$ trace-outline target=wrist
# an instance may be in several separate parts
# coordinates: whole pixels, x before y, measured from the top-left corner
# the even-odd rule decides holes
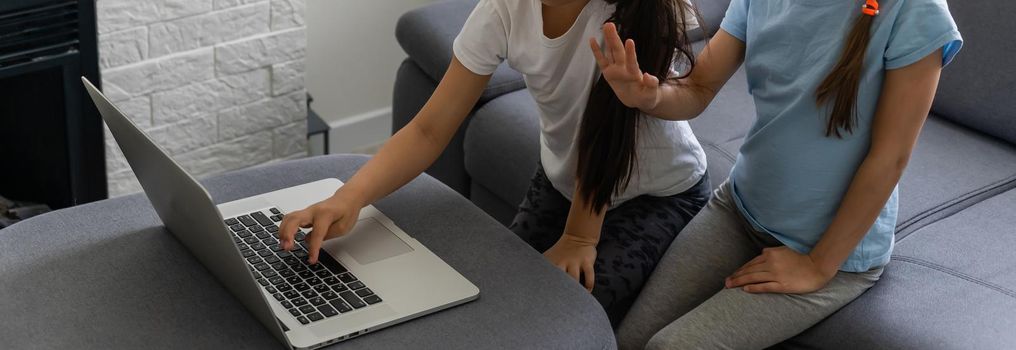
[[[813,251],[807,255],[818,268],[821,273],[828,278],[832,278],[839,270],[841,263],[828,258],[828,256],[820,253],[816,253],[813,249]]]
[[[365,207],[368,203],[363,194],[355,189],[348,186],[342,186],[327,200],[331,201],[335,201],[351,205],[358,209]]]
[[[596,246],[598,243],[598,239],[594,237],[590,237],[583,235],[564,232],[558,242],[560,243],[563,242],[583,246]]]

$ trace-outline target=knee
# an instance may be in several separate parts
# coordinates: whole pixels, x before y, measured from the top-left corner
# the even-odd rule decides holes
[[[697,332],[691,331],[686,327],[681,327],[676,324],[672,324],[666,327],[651,337],[644,347],[645,350],[667,350],[690,349],[701,349],[714,348],[718,345],[711,342],[706,338],[702,332]]]

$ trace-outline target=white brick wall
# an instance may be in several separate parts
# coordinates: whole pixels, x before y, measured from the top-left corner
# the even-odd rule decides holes
[[[97,0],[100,58],[104,92],[135,122],[192,174],[199,177],[277,160],[297,158],[306,154],[306,91],[304,85],[304,61],[306,43],[304,25],[304,0]],[[110,196],[137,192],[141,188],[119,149],[107,131],[106,149]]]

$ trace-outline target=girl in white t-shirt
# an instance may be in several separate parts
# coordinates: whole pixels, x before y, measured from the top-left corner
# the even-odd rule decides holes
[[[614,325],[620,321],[671,241],[708,199],[709,190],[704,153],[685,121],[668,121],[648,116],[621,103],[600,74],[586,38],[602,38],[603,23],[615,22],[618,35],[644,43],[637,52],[639,65],[662,82],[681,75],[671,68],[675,61],[691,69],[693,65],[685,27],[697,24],[685,1],[674,0],[480,0],[453,44],[454,58],[436,90],[414,119],[390,139],[375,157],[330,198],[285,217],[280,231],[284,247],[294,249],[293,238],[297,226],[314,226],[308,240],[309,262],[316,262],[322,240],[339,236],[351,230],[360,209],[402,186],[425,170],[440,154],[473,107],[497,66],[504,62],[522,74],[541,114],[541,165],[510,229],[544,254],[550,262],[584,285],[602,303]]]

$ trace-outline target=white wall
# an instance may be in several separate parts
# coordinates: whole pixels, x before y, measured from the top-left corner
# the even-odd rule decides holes
[[[397,43],[394,32],[397,19],[408,10],[433,2],[433,0],[307,0],[306,9],[307,38],[306,77],[307,89],[314,99],[312,107],[333,129],[331,135],[331,153],[355,152],[384,141],[390,133],[390,112],[392,93],[396,72],[400,63],[406,56]]]
[[[274,160],[306,156],[306,108],[303,75],[305,47],[304,0],[99,0],[97,4],[99,56],[104,93],[124,112],[193,175],[199,177],[255,165]],[[119,148],[111,137],[106,136],[106,146],[109,193],[114,196],[140,191],[140,187]]]

